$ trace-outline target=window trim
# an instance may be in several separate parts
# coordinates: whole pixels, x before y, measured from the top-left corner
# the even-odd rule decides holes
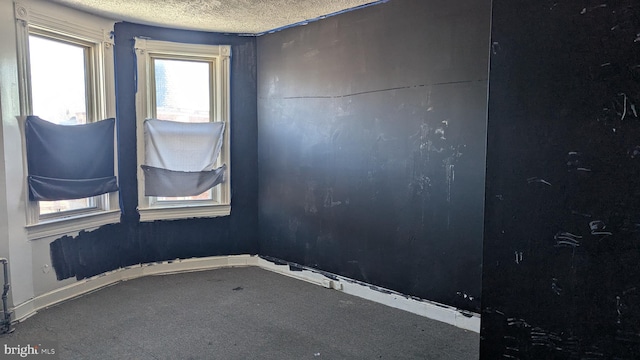
[[[33,35],[91,47],[90,56],[86,61],[92,65],[88,68],[88,95],[96,98],[87,105],[87,117],[94,120],[106,119],[115,117],[115,80],[112,31],[114,22],[89,15],[79,16],[80,12],[54,4],[28,2],[22,3],[16,2],[14,5],[16,24],[20,106],[21,115],[18,119],[23,139],[22,144],[24,183],[25,188],[24,195],[26,214],[26,232],[29,240],[79,231],[119,222],[120,214],[118,192],[96,196],[96,206],[85,210],[62,212],[57,216],[53,214],[40,214],[38,202],[29,200],[28,196],[26,146],[24,140],[24,122],[32,107],[29,50],[29,36]],[[114,146],[114,173],[117,177],[117,146]],[[114,135],[114,143],[118,139]]]
[[[141,221],[168,220],[201,217],[209,217],[228,216],[231,211],[231,206],[230,119],[230,75],[231,45],[215,45],[193,44],[135,38],[135,50],[137,58],[137,82],[136,105],[137,141],[138,209]],[[223,137],[223,143],[219,158],[220,164],[227,164],[227,168],[224,182],[219,185],[217,202],[199,200],[174,202],[158,202],[144,195],[144,174],[140,166],[144,164],[144,120],[154,117],[155,109],[151,61],[156,58],[169,59],[200,60],[213,62],[213,70],[211,74],[214,80],[213,86],[215,99],[210,109],[210,115],[214,121],[226,122]]]

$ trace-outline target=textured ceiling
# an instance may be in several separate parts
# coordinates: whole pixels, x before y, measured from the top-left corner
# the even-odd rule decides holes
[[[371,0],[52,0],[55,2],[88,12],[116,20],[120,20],[145,24],[177,28],[222,32],[256,34],[262,33],[275,29],[371,3],[378,2]]]

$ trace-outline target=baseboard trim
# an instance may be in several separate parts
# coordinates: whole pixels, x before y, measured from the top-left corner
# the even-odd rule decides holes
[[[394,291],[333,274],[326,275],[314,269],[286,263],[258,257],[258,266],[266,270],[272,271],[280,274],[346,293],[358,297],[412,313],[478,333],[480,332],[480,314],[463,310],[428,300],[414,298]],[[291,270],[293,266],[296,270]]]
[[[22,322],[39,311],[63,302],[101,289],[121,282],[146,276],[171,274],[234,267],[256,266],[266,270],[335,290],[442,322],[470,331],[480,333],[480,314],[464,311],[445,305],[422,299],[418,299],[390,290],[336,275],[323,273],[317,270],[296,265],[295,270],[291,270],[292,266],[285,262],[274,261],[253,255],[233,255],[187,259],[178,259],[169,261],[143,264],[119,269],[79,281],[33,298],[18,305],[13,308],[15,322]]]
[[[252,266],[257,266],[257,256],[249,255],[235,255],[231,256],[221,256],[201,258],[183,259],[137,265],[115,270],[82,280],[35,297],[12,308],[15,322],[21,322],[39,311],[63,302],[121,282],[146,276],[199,271],[222,268]]]

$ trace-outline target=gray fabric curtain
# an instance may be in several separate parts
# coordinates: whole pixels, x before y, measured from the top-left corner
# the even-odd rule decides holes
[[[215,164],[221,150],[225,123],[221,122],[187,123],[154,119],[149,119],[144,122],[145,152],[145,164],[141,166],[145,176],[145,196],[164,196],[168,197],[183,196],[195,196],[223,182],[226,166],[214,169]]]
[[[145,176],[145,196],[163,196],[167,197],[194,196],[198,195],[206,191],[223,182],[226,165],[216,169],[207,171],[193,172],[175,171],[142,165]]]

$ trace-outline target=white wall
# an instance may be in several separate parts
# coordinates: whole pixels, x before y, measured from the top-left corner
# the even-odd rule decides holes
[[[23,165],[21,134],[16,117],[20,114],[16,28],[14,5],[13,0],[0,0],[0,65],[0,152],[2,161],[0,170],[0,257],[9,258],[11,289],[9,295],[10,306],[17,306],[27,302],[34,297],[76,282],[74,278],[58,282],[51,266],[49,243],[64,235],[76,236],[77,232],[32,240],[28,240],[25,228],[27,219],[26,210],[26,172]],[[113,21],[100,18],[43,1],[25,0],[19,2],[28,7],[35,7],[49,15],[60,14],[71,17],[81,23],[93,26],[97,23],[112,27]]]
[[[13,2],[9,0],[0,0],[0,31],[3,35],[0,39],[0,79],[2,115],[2,142],[1,153],[3,161],[2,180],[4,186],[0,189],[3,193],[2,201],[0,205],[3,225],[1,255],[8,258],[10,262],[11,288],[11,303],[17,304],[25,301],[34,296],[31,260],[32,256],[31,245],[27,240],[25,231],[26,219],[24,196],[25,186],[22,155],[21,135],[16,117],[20,114],[16,44],[16,33]]]

